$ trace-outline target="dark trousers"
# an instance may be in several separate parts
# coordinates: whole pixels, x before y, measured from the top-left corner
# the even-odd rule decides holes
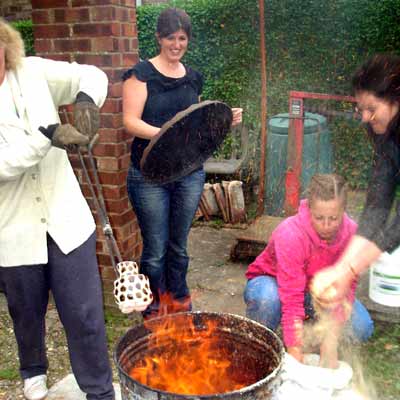
[[[8,303],[9,312],[12,318],[19,352],[20,372],[23,379],[46,373],[48,366],[45,348],[45,316],[51,289],[57,310],[66,333],[72,370],[82,391],[87,393],[87,400],[114,400],[114,392],[112,384],[112,373],[108,357],[104,320],[101,284],[96,257],[96,241],[94,233],[85,243],[66,256],[48,234],[48,263],[44,265],[9,267],[0,267],[0,276]]]

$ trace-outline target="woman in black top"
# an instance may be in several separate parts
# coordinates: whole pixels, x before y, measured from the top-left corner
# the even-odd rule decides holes
[[[158,134],[160,127],[179,112],[198,102],[203,86],[203,79],[200,73],[183,64],[181,60],[186,51],[191,35],[191,25],[189,16],[182,10],[174,8],[163,10],[158,19],[156,36],[160,51],[154,58],[140,62],[126,72],[123,77],[123,117],[125,129],[134,136],[131,152],[131,164],[128,174],[127,185],[129,197],[138,220],[143,240],[143,250],[140,263],[141,272],[149,277],[150,283],[154,296],[154,301],[143,314],[146,318],[157,314],[161,311],[167,312],[191,310],[191,300],[186,278],[189,261],[187,253],[187,240],[192,221],[197,209],[206,176],[202,167],[188,175],[166,184],[156,184],[145,181],[140,171],[140,159],[151,138]],[[233,109],[233,125],[241,122],[241,109]]]
[[[355,74],[352,82],[357,102],[357,107],[363,122],[367,124],[367,128],[373,142],[375,151],[372,175],[368,188],[366,202],[357,233],[352,240],[338,263],[328,270],[324,270],[314,278],[313,287],[314,294],[319,302],[333,304],[342,300],[349,289],[351,282],[385,251],[390,252],[400,244],[400,208],[396,209],[396,214],[392,220],[388,221],[389,214],[395,198],[396,187],[400,179],[400,56],[379,54],[373,57],[364,64]]]

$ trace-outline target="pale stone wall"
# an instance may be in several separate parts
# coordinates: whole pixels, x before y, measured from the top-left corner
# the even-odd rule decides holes
[[[31,19],[32,9],[31,0],[0,0],[0,16],[8,20],[12,21],[24,19]]]

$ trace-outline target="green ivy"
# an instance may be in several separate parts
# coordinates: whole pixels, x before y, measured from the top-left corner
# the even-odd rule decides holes
[[[304,0],[300,3],[287,0],[265,0],[265,31],[267,62],[267,91],[268,117],[288,110],[288,96],[290,90],[337,94],[349,94],[351,90],[349,84],[353,71],[371,54],[381,51],[400,50],[400,26],[398,22],[400,14],[400,0],[342,0],[326,1]],[[185,61],[202,72],[205,78],[203,99],[220,99],[232,106],[241,105],[244,109],[245,123],[250,127],[253,157],[250,157],[249,172],[256,175],[258,170],[259,138],[261,126],[260,116],[260,91],[261,93],[258,2],[254,0],[177,0],[161,6],[145,5],[137,9],[139,34],[140,56],[145,59],[157,54],[154,37],[157,17],[163,7],[174,6],[184,8],[191,17],[194,33]],[[334,164],[335,171],[344,175],[353,188],[365,188],[369,175],[372,151],[363,129],[357,125],[344,120],[337,119],[330,122],[335,159]],[[335,109],[352,105],[333,102],[322,103],[318,106]],[[228,153],[231,143],[227,141],[221,151],[222,155]],[[312,105],[313,101],[306,101],[305,106]]]
[[[289,0],[265,0],[265,30],[267,65],[267,92],[268,118],[279,113],[288,111],[289,90],[295,90],[337,94],[350,94],[349,82],[354,70],[370,55],[377,52],[400,51],[400,0],[334,0],[326,1],[304,0],[300,2]],[[205,80],[202,99],[221,99],[231,106],[241,106],[244,110],[244,120],[249,129],[251,147],[246,179],[255,179],[259,171],[258,161],[260,150],[259,140],[261,125],[267,121],[260,121],[260,99],[261,95],[258,0],[175,0],[163,5],[146,5],[137,7],[137,17],[140,58],[146,59],[157,55],[155,36],[156,21],[161,10],[169,6],[184,8],[192,18],[193,37],[184,61],[204,74]],[[371,148],[362,128],[344,120],[336,119],[329,122],[335,154],[334,168],[336,172],[343,174],[353,188],[365,188],[371,164]],[[23,34],[27,54],[34,54],[32,27],[31,21],[17,21],[14,26]],[[335,102],[316,102],[320,106],[336,109],[350,108],[352,105]],[[222,155],[228,154],[233,144],[231,139],[226,142],[221,150]],[[305,106],[312,105],[313,101],[306,101]]]
[[[32,21],[30,20],[21,20],[19,21],[13,22],[12,24],[21,34],[24,41],[26,55],[35,55],[34,46],[33,28]]]

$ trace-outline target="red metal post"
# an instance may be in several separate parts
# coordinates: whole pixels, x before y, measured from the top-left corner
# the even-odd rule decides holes
[[[303,103],[303,99],[300,97],[293,97],[295,96],[289,98],[289,114],[290,118],[299,117],[298,119],[289,119],[288,143],[287,156],[287,167],[285,181],[285,198],[284,207],[285,215],[291,215],[296,212],[299,204],[300,198],[301,183],[302,163],[303,137],[304,120],[302,118],[304,114]]]
[[[287,167],[285,179],[285,193],[284,210],[286,215],[292,215],[297,211],[300,200],[302,165],[302,157],[304,130],[304,99],[329,100],[355,102],[355,98],[351,96],[336,95],[297,91],[290,91],[289,98],[289,116],[294,119],[289,120],[288,144],[287,161]]]

